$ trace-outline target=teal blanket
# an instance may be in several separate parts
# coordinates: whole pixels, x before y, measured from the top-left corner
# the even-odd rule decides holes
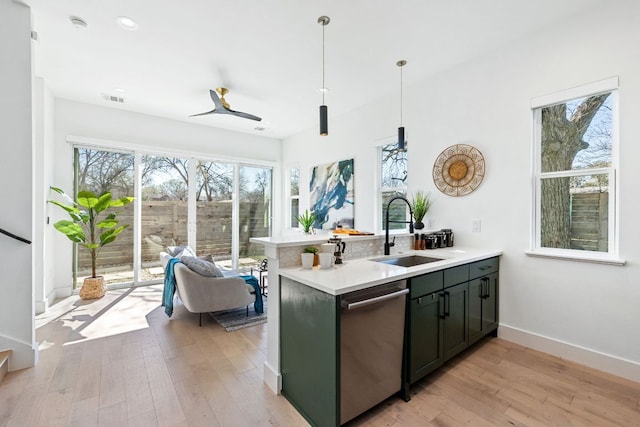
[[[260,314],[263,313],[263,301],[258,279],[251,275],[240,275],[240,277],[244,279],[246,283],[252,286],[255,291],[256,297],[254,304],[255,311]]]
[[[181,262],[179,258],[171,258],[168,262],[165,269],[165,274],[163,294],[162,306],[165,307],[165,312],[169,318],[173,313],[173,301],[176,288],[176,282],[174,272],[174,264]]]

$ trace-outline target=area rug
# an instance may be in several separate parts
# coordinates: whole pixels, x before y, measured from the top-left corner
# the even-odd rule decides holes
[[[249,308],[249,315],[247,316],[246,308],[244,307],[236,309],[219,311],[210,313],[211,316],[228,332],[265,323],[267,322],[267,300],[263,297],[264,305],[264,313],[260,314],[256,313],[252,305]]]

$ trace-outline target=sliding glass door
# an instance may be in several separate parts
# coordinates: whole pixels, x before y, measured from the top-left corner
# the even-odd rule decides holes
[[[133,153],[128,153],[82,148],[77,148],[74,152],[75,174],[75,187],[72,194],[76,194],[80,191],[88,190],[100,195],[107,191],[111,191],[112,199],[134,195],[134,165],[135,157]],[[98,250],[98,269],[97,274],[105,277],[105,284],[129,282],[133,281],[134,239],[133,227],[129,227],[122,232],[114,242]],[[91,275],[91,260],[89,250],[79,244],[74,246],[75,257],[73,269],[74,287],[83,282],[84,278]],[[118,214],[121,224],[134,224],[134,208],[132,203],[118,210]]]
[[[158,255],[168,247],[177,245],[193,247],[199,256],[211,254],[221,267],[247,273],[264,258],[263,246],[250,243],[250,237],[262,237],[271,235],[272,183],[272,169],[268,167],[137,153],[123,153],[99,149],[76,147],[75,152],[76,187],[73,192],[86,189],[99,193],[111,190],[114,197],[135,196],[136,200],[118,213],[122,223],[131,225],[114,242],[100,250],[99,269],[108,284],[123,283],[146,283],[161,280],[164,274]],[[91,272],[88,251],[78,246],[74,263],[74,276],[78,283]]]
[[[233,223],[234,165],[227,163],[198,161],[196,168],[196,242],[197,254],[201,256],[211,254],[218,265],[227,269],[233,269],[233,256],[232,245]]]
[[[272,169],[255,166],[241,166],[239,173],[239,252],[239,267],[250,267],[265,258],[264,245],[249,242],[251,237],[265,237],[271,235],[271,205],[272,183]]]
[[[188,245],[188,160],[184,159],[143,155],[141,159],[140,167],[142,171],[141,177],[140,206],[140,271],[139,280],[143,282],[161,278],[164,274],[158,255],[169,246]]]

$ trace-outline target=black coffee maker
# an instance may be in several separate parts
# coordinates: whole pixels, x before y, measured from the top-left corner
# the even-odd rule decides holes
[[[449,247],[453,247],[454,243],[454,235],[451,229],[441,229],[441,233],[445,234],[444,235],[444,244],[443,246]]]

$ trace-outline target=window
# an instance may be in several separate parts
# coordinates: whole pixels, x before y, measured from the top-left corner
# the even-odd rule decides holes
[[[386,210],[387,204],[390,198],[397,195],[407,196],[407,151],[398,151],[396,142],[390,144],[379,146],[380,172],[380,188],[379,193],[382,204],[381,208],[380,229],[384,231]],[[389,215],[390,219],[396,221],[407,221],[408,213],[406,204],[402,203],[392,203]],[[406,229],[406,224],[398,223],[390,223],[390,229]]]
[[[604,259],[617,257],[615,203],[616,199],[617,103],[617,78],[612,78],[534,100],[532,104],[534,117],[534,171],[535,175],[533,253],[579,258]]]
[[[134,167],[135,157],[133,153],[109,151],[86,148],[74,148],[75,177],[76,187],[73,192],[88,190],[100,195],[107,191],[111,191],[113,199],[129,196],[134,196]],[[133,227],[127,227],[117,238],[114,242],[100,249],[98,260],[98,266],[101,270],[100,274],[107,270],[109,274],[105,276],[105,284],[119,283],[133,281],[133,271],[134,257],[133,244],[134,236]],[[83,282],[84,278],[91,275],[91,259],[89,250],[81,245],[74,245],[73,275],[74,283],[74,288]],[[131,203],[118,210],[117,215],[122,224],[134,225],[134,204]]]
[[[272,197],[272,168],[232,162],[209,161],[192,158],[154,155],[137,152],[119,152],[93,147],[89,148],[74,146],[76,189],[86,189],[99,193],[110,190],[114,197],[135,196],[135,201],[121,209],[118,215],[123,224],[131,225],[115,241],[100,251],[99,266],[107,284],[144,283],[160,280],[164,275],[158,254],[173,245],[191,245],[199,255],[211,254],[222,267],[232,268],[246,275],[264,259],[264,247],[250,242],[251,237],[271,236]],[[83,246],[76,246],[73,263],[74,286],[90,273],[90,260],[88,252]]]
[[[299,214],[299,187],[300,173],[299,168],[291,168],[289,171],[289,204],[290,226],[291,228],[295,228],[299,226],[297,219],[297,217]]]

